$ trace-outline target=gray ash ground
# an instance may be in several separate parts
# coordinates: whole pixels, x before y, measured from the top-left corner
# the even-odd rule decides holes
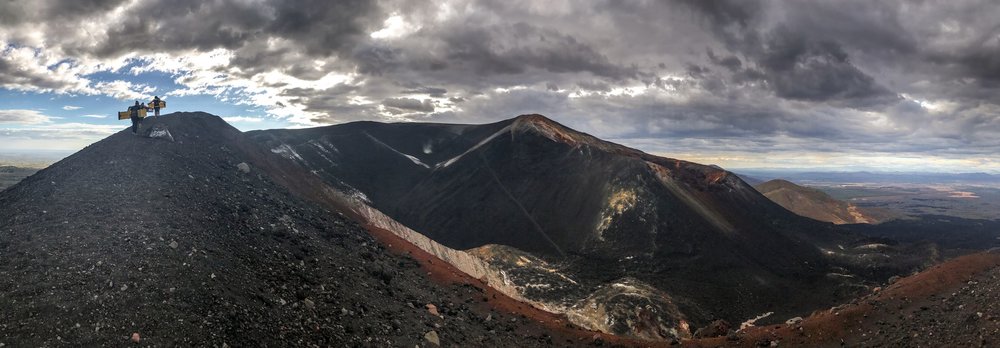
[[[266,151],[251,151],[240,133],[212,115],[198,113],[169,115],[144,121],[142,134],[155,125],[169,129],[175,141],[133,135],[126,130],[97,143],[0,193],[0,346],[131,346],[130,336],[137,331],[144,346],[429,346],[424,334],[434,330],[445,346],[532,346],[552,343],[542,327],[489,309],[476,287],[433,284],[411,258],[390,254],[357,225],[338,213],[324,210],[295,197],[255,164]],[[435,304],[442,316],[433,316],[424,305]],[[248,174],[237,167],[250,162]]]

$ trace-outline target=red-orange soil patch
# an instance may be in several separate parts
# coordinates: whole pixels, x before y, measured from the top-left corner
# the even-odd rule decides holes
[[[588,344],[598,339],[607,344],[631,347],[664,347],[670,345],[666,342],[653,342],[636,340],[584,329],[572,324],[565,316],[544,311],[500,293],[481,280],[473,278],[449,264],[430,254],[402,238],[389,231],[367,224],[362,225],[381,243],[390,251],[402,255],[406,255],[418,262],[427,273],[430,279],[442,285],[466,284],[481,289],[485,301],[481,303],[496,311],[514,316],[522,317],[539,324],[553,339],[554,344],[561,345],[572,343],[576,345]]]

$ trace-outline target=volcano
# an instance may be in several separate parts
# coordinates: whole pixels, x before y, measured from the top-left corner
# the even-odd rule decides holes
[[[530,346],[552,341],[554,333],[517,316],[486,307],[487,294],[473,286],[433,283],[412,257],[390,253],[357,224],[332,208],[316,203],[308,193],[323,190],[309,172],[259,146],[220,118],[202,113],[178,113],[145,120],[139,137],[125,129],[35,174],[0,194],[0,342],[0,346],[95,346],[124,345],[134,336],[144,344],[167,346],[407,346],[439,343],[449,345]]]
[[[664,339],[688,336],[690,325],[702,325],[719,318],[736,323],[769,311],[779,317],[806,311],[865,290],[870,282],[921,266],[928,251],[889,245],[874,251],[865,237],[793,214],[769,200],[730,172],[716,167],[651,155],[578,132],[540,115],[526,115],[486,125],[357,122],[313,129],[253,131],[247,134],[278,155],[291,159],[331,185],[441,244],[470,253],[501,269],[507,283],[512,283],[523,297],[546,309],[565,314],[587,328],[647,339]]]
[[[138,137],[124,130],[84,149],[0,193],[0,296],[0,342],[34,346],[71,345],[93,346],[136,339],[152,345],[223,346],[373,345],[377,346],[448,345],[528,346],[578,342],[642,344],[628,339],[668,341],[691,337],[695,329],[720,319],[734,323],[757,317],[763,323],[807,312],[865,292],[890,276],[921,268],[936,250],[871,238],[789,213],[724,169],[655,156],[582,134],[536,114],[484,125],[354,123],[313,129],[242,132],[206,113],[177,113],[146,120]]]

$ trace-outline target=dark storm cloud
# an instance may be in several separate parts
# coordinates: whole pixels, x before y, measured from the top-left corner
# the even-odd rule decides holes
[[[306,0],[304,1],[273,1],[269,3],[275,12],[275,16],[269,23],[267,31],[299,43],[299,48],[312,55],[329,55],[340,50],[352,38],[368,33],[370,24],[367,17],[376,13],[378,9],[374,1],[366,0],[340,0],[336,1],[320,0]]]
[[[0,4],[0,24],[12,25],[48,20],[69,20],[92,15],[96,13],[101,13],[111,10],[125,2],[125,0],[87,0],[58,2],[54,1],[42,1],[2,0]]]
[[[524,23],[518,23],[508,27],[489,28],[454,31],[444,37],[444,42],[448,45],[446,55],[453,64],[467,65],[480,74],[509,74],[524,73],[529,67],[556,73],[572,73],[587,72],[596,76],[619,80],[635,77],[637,73],[635,67],[621,66],[613,63],[604,55],[586,43],[578,40],[572,36],[550,30],[546,30]],[[498,32],[513,38],[516,42],[510,47],[498,42],[494,35]]]
[[[370,44],[366,45],[359,45],[352,53],[352,58],[356,61],[358,72],[369,75],[381,76],[400,65],[399,58],[399,50],[377,44]]]
[[[997,32],[991,33],[993,37],[985,37],[972,45],[965,50],[953,52],[935,54],[929,58],[933,62],[954,68],[959,77],[969,77],[975,79],[979,82],[978,87],[1000,88],[1000,41],[1000,30]]]
[[[260,3],[235,0],[205,1],[195,0],[174,1],[144,1],[130,8],[117,19],[107,32],[107,37],[95,51],[98,55],[111,56],[138,50],[163,51],[194,49],[205,51],[220,48],[239,50],[235,64],[256,69],[269,64],[294,64],[300,61],[288,60],[288,56],[305,54],[311,57],[323,57],[337,55],[369,31],[375,17],[380,15],[379,9],[373,1],[362,0],[326,1],[288,1],[268,0]],[[275,39],[290,41],[289,45],[268,43]]]
[[[845,0],[829,1],[754,2],[750,1],[682,1],[686,6],[697,13],[728,50],[746,57],[743,65],[747,68],[734,74],[733,80],[747,81],[756,78],[766,81],[779,97],[812,101],[834,101],[846,106],[866,107],[891,104],[899,100],[896,94],[905,92],[974,99],[996,99],[995,89],[1000,88],[1000,65],[996,62],[1000,48],[995,39],[997,32],[994,21],[997,10],[989,1],[961,1],[950,5],[933,1],[918,2]],[[921,79],[937,81],[937,89],[910,86]],[[718,64],[722,59],[709,54],[710,60]]]
[[[283,97],[289,97],[288,102],[306,105],[306,111],[321,111],[325,108],[329,108],[338,104],[348,104],[348,97],[359,90],[358,87],[345,84],[339,84],[330,88],[320,90],[309,88],[287,88],[282,90],[280,94]]]
[[[53,89],[62,87],[65,82],[53,78],[52,76],[31,74],[18,66],[12,64],[4,59],[0,59],[0,85],[9,86],[25,85],[28,86],[36,86],[40,89]]]
[[[734,72],[739,71],[742,67],[742,61],[738,57],[734,56],[721,57],[717,57],[710,48],[706,53],[712,63],[723,67],[729,70]]]
[[[261,6],[233,0],[213,1],[183,0],[179,1],[147,1],[130,8],[118,18],[113,26],[108,26],[107,39],[102,42],[94,52],[99,55],[110,56],[139,50],[168,51],[183,49],[195,49],[207,51],[217,48],[235,49],[262,32],[262,26],[269,22]],[[91,48],[79,48],[86,51]]]
[[[373,113],[377,112],[376,108],[371,106],[353,105],[343,98],[313,98],[308,100],[305,111],[319,113],[320,115],[312,117],[310,121],[322,124],[332,124],[360,120],[370,120]]]
[[[63,20],[89,16],[95,13],[105,13],[128,1],[126,0],[81,0],[79,1],[45,2],[43,18]]]
[[[269,106],[306,114],[312,122],[338,122],[361,119],[402,119],[459,122],[487,122],[524,113],[543,113],[600,136],[658,139],[688,146],[719,139],[747,151],[798,146],[826,152],[839,146],[854,151],[875,147],[898,150],[982,153],[987,149],[1000,150],[1000,38],[996,23],[1000,9],[989,1],[747,0],[708,0],[541,2],[525,0],[449,0],[438,2],[416,2],[399,0],[293,1],[270,0],[13,1],[0,0],[0,40],[49,49],[84,59],[106,59],[131,55],[163,54],[178,58],[219,49],[226,50],[228,62],[207,68],[227,81],[266,88]],[[55,91],[80,82],[80,76],[25,68],[11,60],[0,60],[0,85],[30,85]],[[207,79],[202,75],[173,71],[179,83],[194,85]],[[206,86],[206,90],[229,96],[230,88]],[[328,87],[331,73],[344,81]]]
[[[836,41],[813,41],[796,34],[786,27],[779,27],[769,34],[763,51],[756,61],[765,73],[764,77],[771,85],[779,97],[790,99],[814,101],[851,101],[860,105],[868,105],[876,103],[891,102],[897,99],[895,94],[879,84],[870,76],[866,74],[853,65],[848,55]]]
[[[872,77],[853,64],[849,55],[836,39],[840,37],[825,35],[806,36],[800,27],[790,27],[788,23],[782,23],[772,28],[764,28],[759,24],[764,21],[761,4],[750,1],[681,1],[701,14],[710,28],[730,50],[740,53],[752,61],[753,65],[741,71],[742,61],[734,55],[723,58],[718,57],[710,48],[706,55],[712,63],[725,67],[734,73],[733,82],[742,82],[755,78],[765,81],[777,96],[786,99],[820,102],[838,102],[845,106],[864,107],[894,102],[898,99],[896,93],[881,85]],[[687,72],[694,78],[703,78],[704,70],[696,65],[690,65]],[[808,27],[811,23],[796,22],[796,24]],[[816,9],[811,8],[805,13],[813,13]]]
[[[686,6],[704,17],[710,30],[716,34],[729,46],[754,45],[759,40],[754,30],[754,26],[758,25],[765,8],[764,2],[755,0],[677,0],[673,2]],[[674,10],[679,9],[668,0],[667,10]]]
[[[523,84],[537,71],[549,74],[586,74],[614,81],[624,81],[638,76],[640,71],[636,67],[615,62],[589,43],[560,31],[522,22],[483,25],[473,20],[456,20],[443,23],[436,27],[424,28],[414,34],[413,38],[394,48],[372,45],[359,49],[354,56],[359,60],[360,72],[378,75],[394,70],[405,69],[438,76],[447,82],[481,81],[484,76],[487,82],[501,82],[505,80],[521,80]],[[427,50],[428,45],[436,50]]]
[[[429,100],[419,100],[411,98],[391,98],[383,101],[383,105],[390,108],[398,109],[402,112],[410,111],[427,112],[427,113],[434,112],[435,107],[433,102]]]
[[[87,81],[67,74],[52,74],[38,71],[37,69],[26,69],[13,61],[0,56],[0,87],[4,87],[21,90],[58,91],[63,91],[72,88],[76,88],[75,92],[86,92],[79,90],[86,85]],[[0,53],[6,53],[3,49]]]
[[[607,92],[611,90],[612,86],[608,83],[601,81],[581,81],[577,83],[578,87],[584,90],[591,91]],[[558,88],[550,88],[547,86],[546,88],[550,90],[558,90]]]
[[[904,57],[918,52],[921,39],[905,28],[902,22],[907,14],[908,3],[903,1],[878,1],[849,0],[845,1],[802,1],[789,3],[789,10],[793,14],[784,18],[784,25],[794,29],[803,36],[819,41],[839,41],[849,44],[865,54]]]
[[[405,89],[400,92],[406,94],[427,94],[432,97],[441,98],[448,92],[447,89],[436,87],[425,86],[420,84],[410,82],[412,83],[403,83],[399,84]]]

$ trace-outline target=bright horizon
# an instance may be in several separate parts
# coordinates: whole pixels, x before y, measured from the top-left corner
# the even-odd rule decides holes
[[[187,4],[159,0],[80,2],[50,0],[0,2],[0,157],[75,151],[128,126],[114,116],[136,100],[146,102],[155,95],[169,101],[163,112],[204,111],[222,117],[241,130],[311,127],[355,121],[486,123],[537,112],[582,132],[661,156],[721,166],[727,169],[971,173],[1000,174],[1000,63],[1000,37],[993,27],[1000,8],[971,2],[885,2],[767,1],[719,2],[502,2],[455,0],[417,5],[400,1],[357,1],[334,6],[266,0],[240,0]],[[139,13],[161,13],[153,19]]]
[[[751,157],[733,157],[741,154],[728,152],[718,153],[681,153],[675,154],[655,151],[656,147],[642,141],[633,139],[603,139],[644,151],[659,156],[684,160],[707,165],[717,165],[731,171],[769,171],[790,173],[814,171],[821,172],[864,172],[887,173],[939,173],[944,174],[983,173],[1000,175],[1000,170],[964,170],[960,168],[976,168],[979,163],[958,159],[936,159],[930,164],[926,163],[927,157],[913,156],[909,157],[891,156],[884,156],[877,159],[877,166],[859,164],[871,158],[849,158],[837,160],[832,157],[810,157],[810,154],[783,154],[778,157],[770,157],[766,162],[761,162]],[[95,142],[103,139],[104,135],[99,132],[94,132],[94,137],[82,137],[43,148],[3,148],[0,152],[0,165],[11,164],[20,164],[38,168],[47,166],[62,159]],[[239,118],[221,117],[240,131],[261,130],[283,128],[301,128],[301,126],[268,128],[262,126],[269,123],[262,121],[245,122]],[[127,127],[115,125],[106,127],[107,135]],[[170,112],[161,112],[164,116]],[[914,167],[923,167],[915,171]]]

